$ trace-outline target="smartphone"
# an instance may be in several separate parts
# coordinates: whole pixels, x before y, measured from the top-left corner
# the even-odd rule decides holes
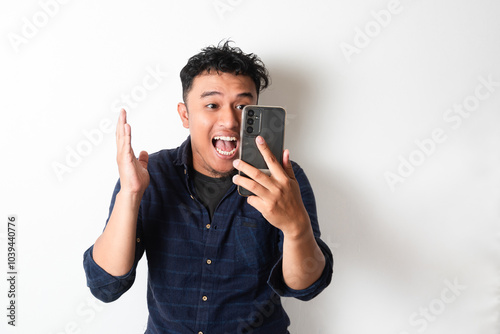
[[[280,164],[282,163],[285,129],[286,112],[284,108],[276,106],[247,105],[243,108],[240,135],[240,139],[239,158],[244,161],[257,168],[266,174],[270,175],[269,169],[255,142],[257,136],[262,136]],[[243,187],[238,186],[238,191],[240,195],[245,196],[255,195]],[[244,173],[239,172],[240,175],[247,177]]]

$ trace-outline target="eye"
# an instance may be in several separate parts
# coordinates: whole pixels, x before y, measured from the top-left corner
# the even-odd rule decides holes
[[[217,104],[213,103],[209,103],[211,104],[207,104],[206,107],[210,109],[215,109],[217,108]]]
[[[237,105],[236,108],[240,110],[241,110],[246,106],[244,105]]]

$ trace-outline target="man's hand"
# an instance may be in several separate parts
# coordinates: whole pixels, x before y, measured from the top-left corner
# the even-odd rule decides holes
[[[149,157],[147,152],[143,151],[140,152],[139,159],[137,159],[131,146],[131,127],[126,121],[126,110],[121,109],[116,131],[117,155],[117,160],[121,185],[121,191],[131,194],[137,194],[141,197],[149,184],[150,180],[149,174],[147,170],[148,159]]]
[[[293,237],[297,237],[301,235],[311,228],[310,223],[309,216],[302,201],[299,185],[295,177],[291,163],[289,159],[289,150],[283,151],[283,168],[279,163],[261,136],[257,136],[256,141],[257,145],[271,173],[270,177],[247,163],[240,160],[235,160],[233,164],[235,168],[249,176],[251,179],[237,175],[233,179],[234,184],[241,186],[255,194],[255,196],[249,196],[247,202],[261,212],[264,217],[271,224],[282,231],[286,235]]]
[[[255,196],[249,196],[247,202],[258,210],[270,224],[281,230],[284,236],[283,245],[283,253],[282,272],[285,283],[291,288],[297,290],[305,289],[313,284],[321,275],[325,266],[325,258],[316,241],[313,232],[309,216],[303,203],[298,182],[295,177],[289,157],[289,150],[284,150],[283,155],[283,168],[279,163],[261,136],[257,136],[256,140],[257,146],[270,170],[271,176],[266,175],[254,167],[240,160],[235,160],[233,164],[235,168],[241,171],[251,178],[247,178],[236,175],[233,179],[234,184],[241,186],[255,194]]]
[[[140,203],[143,195],[150,182],[150,178],[147,168],[149,154],[143,150],[137,160],[131,146],[131,130],[130,125],[126,123],[126,112],[122,108],[118,121],[116,134],[117,150],[117,160],[120,177],[121,188],[117,195],[111,215],[104,231],[94,244],[93,253],[93,258],[100,267],[113,276],[121,276],[130,271],[134,263],[136,243],[136,234],[137,220]]]

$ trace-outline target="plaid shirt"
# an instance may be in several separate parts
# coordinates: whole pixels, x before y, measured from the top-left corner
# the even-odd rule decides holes
[[[201,333],[205,334],[240,333],[288,333],[289,319],[280,302],[280,296],[293,297],[303,300],[310,300],[327,287],[331,280],[333,263],[332,254],[320,237],[314,197],[311,187],[302,169],[293,162],[293,168],[300,187],[303,202],[309,214],[315,237],[326,258],[326,266],[320,278],[308,288],[303,290],[291,290],[284,282],[282,272],[282,254],[283,234],[264,219],[260,212],[247,204],[246,199],[238,194],[234,183],[219,204],[211,221],[208,211],[198,199],[189,175],[189,166],[191,162],[191,144],[189,137],[179,148],[160,151],[150,156],[148,166],[150,183],[142,199],[137,221],[137,234],[135,263],[130,272],[125,275],[117,277],[110,275],[97,265],[92,258],[93,245],[84,253],[84,265],[88,285],[95,297],[106,302],[114,301],[131,287],[135,278],[137,264],[145,251],[148,262],[148,289],[147,295],[149,314],[147,334],[166,333]],[[109,213],[111,214],[120,185],[119,181],[112,196]]]

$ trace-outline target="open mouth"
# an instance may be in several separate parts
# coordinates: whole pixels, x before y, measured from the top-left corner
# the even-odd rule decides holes
[[[237,139],[236,137],[228,136],[216,136],[212,139],[212,143],[216,151],[220,154],[226,156],[232,156],[236,152],[237,146]]]

